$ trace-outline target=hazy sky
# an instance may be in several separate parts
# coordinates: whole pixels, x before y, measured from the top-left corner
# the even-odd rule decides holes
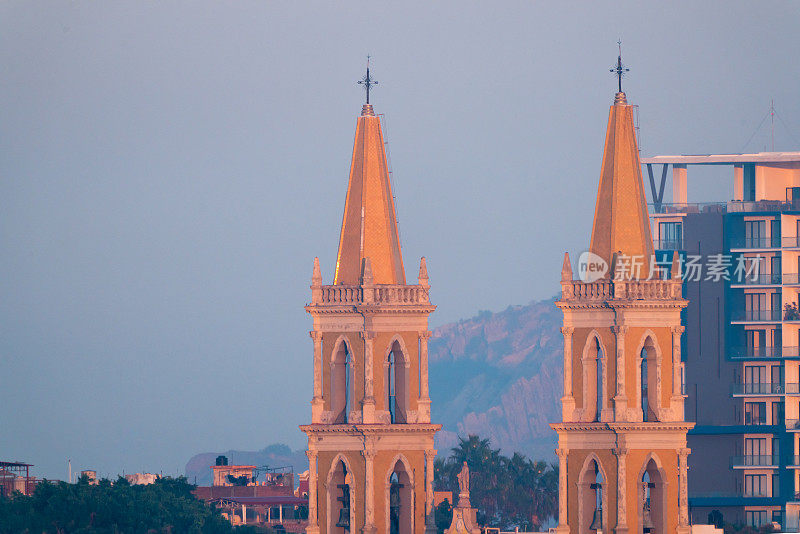
[[[630,102],[639,104],[643,154],[760,151],[769,144],[769,120],[745,147],[773,101],[781,119],[775,126],[777,150],[800,150],[799,3],[784,2],[666,3],[554,2],[316,3],[284,2],[7,2],[0,3],[0,447],[0,459],[33,462],[36,475],[66,479],[66,461],[110,475],[127,471],[177,471],[196,452],[259,448],[277,441],[304,447],[297,425],[310,420],[312,347],[306,313],[313,256],[319,255],[326,283],[332,276],[356,120],[364,96],[357,84],[369,53],[379,85],[371,100],[385,118],[406,272],[415,280],[420,255],[427,256],[435,304],[434,325],[556,294],[563,250],[580,251],[588,242],[608,110],[616,87],[609,69],[616,61],[618,37],[631,72],[624,84]],[[690,176],[690,199],[728,199],[730,178],[720,170]]]

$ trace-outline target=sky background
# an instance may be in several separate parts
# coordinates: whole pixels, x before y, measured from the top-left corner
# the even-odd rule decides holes
[[[623,39],[623,60],[632,70],[623,84],[630,102],[639,105],[642,154],[761,152],[770,145],[769,118],[749,141],[775,99],[775,150],[800,150],[799,4],[790,2],[662,3],[557,2],[315,3],[279,2],[0,2],[0,459],[33,462],[36,476],[66,479],[68,457],[76,469],[96,469],[103,475],[140,471],[176,473],[195,452],[258,449],[277,441],[302,449],[305,440],[296,426],[310,419],[312,348],[306,304],[314,255],[320,257],[324,281],[331,282],[356,123],[364,93],[355,83],[363,74],[366,54],[373,55],[374,105],[384,115],[406,271],[413,282],[421,255],[428,258],[436,325],[557,294],[563,250],[582,251],[588,243],[608,112],[616,87],[609,69],[617,59],[617,38]],[[725,200],[731,197],[730,177],[724,169],[690,172],[689,200]]]

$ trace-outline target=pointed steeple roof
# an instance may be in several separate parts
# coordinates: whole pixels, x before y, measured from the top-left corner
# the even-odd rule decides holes
[[[629,258],[638,257],[637,262],[641,267],[637,274],[634,269],[633,276],[637,278],[648,278],[653,246],[642,178],[641,167],[633,119],[633,107],[627,104],[625,93],[619,92],[615,96],[609,115],[602,166],[590,245],[590,251],[598,255],[611,265],[615,255]],[[614,275],[613,265],[609,275]]]
[[[372,105],[366,103],[357,122],[350,174],[338,251],[334,284],[356,285],[361,282],[363,259],[369,257],[374,284],[406,284],[392,191],[380,120],[374,113]]]

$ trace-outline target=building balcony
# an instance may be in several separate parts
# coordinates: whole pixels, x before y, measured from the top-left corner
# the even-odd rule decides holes
[[[783,273],[782,278],[782,283],[785,285],[800,285],[800,274],[796,273]]]
[[[785,282],[785,278],[782,278],[781,273],[771,273],[767,274],[744,275],[740,280],[733,280],[731,284],[733,286],[766,286],[771,285],[778,286]]]
[[[792,236],[790,237],[783,237],[781,240],[783,248],[800,248],[800,236]]]
[[[756,468],[778,468],[780,464],[778,455],[745,455],[743,456],[735,456],[731,458],[731,467],[735,469]]]
[[[764,359],[796,358],[800,357],[800,347],[795,346],[773,347],[769,346],[765,347],[752,347],[740,346],[726,349],[731,360]]]
[[[775,323],[780,323],[782,320],[782,310],[778,309],[759,309],[757,310],[748,310],[740,311],[732,316],[732,322],[752,322]]]
[[[776,249],[781,248],[782,243],[780,237],[772,237],[768,238],[764,237],[747,237],[734,239],[730,243],[731,250],[765,249]]]
[[[786,430],[789,432],[800,432],[800,419],[786,419],[785,424]]]
[[[681,239],[675,240],[654,240],[654,248],[657,250],[683,250],[683,243]]]
[[[800,468],[800,455],[794,455],[789,458],[786,468]]]
[[[796,383],[736,383],[732,385],[732,394],[735,396],[755,396],[762,395],[769,396],[791,394],[800,394],[800,385]]]

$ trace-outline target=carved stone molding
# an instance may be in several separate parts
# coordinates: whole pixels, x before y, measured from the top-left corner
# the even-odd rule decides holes
[[[570,336],[574,333],[575,329],[574,327],[568,326],[563,326],[565,327],[561,327],[561,332],[566,338],[566,336]]]

